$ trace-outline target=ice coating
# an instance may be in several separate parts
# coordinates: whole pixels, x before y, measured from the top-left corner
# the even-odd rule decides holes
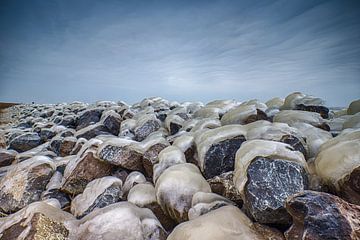
[[[324,105],[324,101],[320,98],[317,98],[313,96],[304,94],[299,92],[295,92],[290,94],[285,98],[285,100],[283,106],[280,108],[283,110],[288,110],[295,109],[297,105],[301,104],[308,105],[315,105],[319,106],[320,105]]]
[[[186,133],[175,139],[172,145],[173,146],[178,147],[183,153],[194,145],[194,138],[193,134],[187,133]]]
[[[156,203],[156,199],[155,190],[154,186],[150,183],[140,183],[131,188],[128,194],[127,201],[134,204],[135,205],[141,207],[143,207],[149,204]]]
[[[257,109],[255,105],[241,105],[237,107],[233,109],[232,109],[225,113],[221,119],[221,123],[222,125],[237,124],[244,124],[244,121],[251,115],[256,115],[257,113]]]
[[[146,152],[148,149],[157,144],[170,145],[168,141],[162,136],[160,136],[156,134],[152,135],[148,135],[150,136],[143,141],[139,143],[139,147],[143,149],[142,152]]]
[[[134,184],[141,183],[145,183],[146,181],[146,179],[144,175],[140,172],[136,171],[132,171],[127,177],[123,185],[123,191],[124,195],[127,195],[130,190],[134,185]]]
[[[348,134],[341,135],[332,139],[327,143],[322,146],[320,151],[315,160],[315,168],[317,173],[325,182],[329,183],[334,186],[339,190],[339,180],[343,179],[347,175],[351,173],[354,169],[360,167],[360,129],[359,131]]]
[[[146,239],[146,236],[151,236],[155,239],[165,240],[164,231],[161,225],[153,213],[148,208],[140,208],[128,202],[119,202],[100,209],[95,210],[80,220],[67,224],[75,230],[70,232],[69,240],[83,239],[92,240],[96,240],[100,239],[107,240],[141,240]]]
[[[360,129],[346,129],[348,130],[344,130],[337,136],[336,137],[329,140],[320,146],[320,151],[322,151],[326,149],[339,143],[339,142],[351,140],[355,140],[360,138]]]
[[[357,114],[352,115],[349,119],[345,120],[343,124],[343,129],[351,128],[356,129],[356,128],[360,128],[360,113],[355,113]]]
[[[289,125],[293,124],[297,122],[301,122],[310,124],[314,126],[318,126],[326,122],[321,116],[319,113],[296,110],[283,110],[276,114],[273,119],[274,122],[281,122],[289,124]]]
[[[153,166],[153,181],[155,184],[158,178],[161,174],[162,174],[164,170],[172,166],[177,164],[186,163],[186,159],[184,154],[181,150],[181,149],[175,146],[168,146],[160,152],[158,156],[159,162]]]
[[[236,204],[220,195],[214,193],[210,193],[198,192],[193,195],[191,206],[188,213],[189,220],[195,219],[196,218],[202,215],[219,208],[226,205],[234,205]]]
[[[119,179],[115,177],[110,176],[106,176],[106,177],[96,179],[88,183],[85,188],[83,192],[75,197],[72,201],[71,204],[71,212],[76,216],[80,216],[85,213],[94,202],[105,190],[111,186],[117,186],[121,188],[122,186],[122,181]]]
[[[280,108],[284,103],[284,99],[278,97],[274,97],[276,98],[273,98],[269,100],[264,104],[266,104],[268,108]]]
[[[177,115],[168,115],[165,120],[165,125],[169,132],[170,132],[170,124],[173,123],[177,124],[182,126],[185,121],[184,119]]]
[[[155,188],[156,196],[157,201],[163,210],[168,213],[170,217],[178,222],[181,222],[187,220],[187,213],[191,206],[192,196],[197,192],[211,192],[211,189],[209,185],[201,174],[199,170],[195,165],[188,163],[183,163],[172,166],[166,169],[160,176],[156,182]]]
[[[225,125],[227,126],[219,127],[214,129],[210,129],[206,131],[200,132],[195,135],[195,141],[197,148],[198,158],[200,166],[201,169],[204,170],[204,159],[207,152],[210,147],[214,144],[220,142],[224,140],[230,139],[241,135],[246,136],[246,129],[241,125]]]
[[[234,183],[240,193],[243,194],[243,190],[245,185],[247,181],[247,169],[252,160],[256,157],[269,157],[275,159],[280,159],[294,162],[302,166],[307,172],[308,168],[304,157],[302,153],[298,151],[294,151],[292,147],[288,144],[274,141],[262,140],[250,140],[243,143],[239,149],[236,154],[234,176]]]
[[[216,107],[215,107],[206,106],[196,111],[193,115],[194,118],[213,118],[218,119],[220,118],[219,114],[221,111],[222,110]]]
[[[54,173],[46,187],[46,191],[48,191],[54,189],[59,189],[61,187],[62,177],[63,177],[61,173],[62,172],[56,171],[54,172],[56,173]]]
[[[191,130],[191,132],[195,132],[204,129],[213,129],[221,126],[221,124],[220,120],[213,118],[205,118],[200,120],[195,123]],[[184,129],[186,129],[185,126]]]
[[[224,240],[222,239],[231,240],[266,240],[253,229],[253,224],[249,218],[236,207],[232,206],[225,206],[186,222],[178,225],[169,236],[167,240],[196,240],[201,239]]]
[[[318,153],[321,145],[331,139],[332,139],[332,137],[331,133],[313,126],[309,124],[305,123],[296,123],[291,125],[293,126],[293,127],[299,130],[306,139],[306,142],[309,148],[309,158],[315,157]]]

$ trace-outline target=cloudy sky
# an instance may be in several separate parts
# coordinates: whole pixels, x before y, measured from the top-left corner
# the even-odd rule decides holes
[[[360,1],[339,0],[335,1],[287,0],[271,1],[235,0],[217,1],[181,0],[175,1],[131,0],[127,1],[117,0],[0,0],[0,101],[23,102],[70,102],[76,100],[91,102],[99,100],[124,100],[130,104],[149,96],[161,96],[170,100],[197,100],[206,102],[215,99],[231,99],[244,100],[256,98],[265,101],[274,96],[285,97],[289,92],[300,91],[324,98],[330,106],[347,106],[352,99],[360,98]]]

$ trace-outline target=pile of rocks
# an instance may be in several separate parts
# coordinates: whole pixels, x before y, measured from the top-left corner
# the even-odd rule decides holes
[[[161,98],[149,98],[130,106],[123,102],[102,101],[91,105],[78,102],[67,104],[37,104],[12,106],[12,124],[1,127],[0,139],[0,239],[169,239],[173,240],[220,239],[360,239],[360,100],[352,102],[347,109],[333,110],[326,107],[323,100],[300,93],[292,93],[284,99],[274,98],[265,103],[255,100],[240,102],[232,100],[218,100],[205,104],[198,102],[170,102]]]

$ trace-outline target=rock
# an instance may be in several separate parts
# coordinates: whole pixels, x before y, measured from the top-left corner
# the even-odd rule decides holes
[[[99,123],[91,125],[90,125],[76,132],[75,137],[79,139],[80,138],[84,138],[88,140],[97,136],[102,135],[112,135],[108,132],[109,130],[103,124]]]
[[[235,185],[241,196],[244,202],[244,207],[248,215],[260,223],[286,226],[290,224],[291,219],[284,208],[284,204],[287,197],[301,191],[308,189],[308,168],[303,155],[299,152],[294,150],[290,145],[274,141],[260,140],[251,140],[242,145],[236,154],[236,158],[234,180]]]
[[[142,158],[143,154],[143,150],[137,142],[130,140],[119,138],[111,139],[106,141],[100,146],[98,150],[97,155],[101,160],[120,167],[131,170],[136,170],[143,171]]]
[[[55,199],[58,200],[61,209],[63,209],[69,206],[70,204],[70,199],[67,194],[61,191],[60,192],[62,177],[63,177],[61,172],[57,171],[56,170],[46,187],[46,189],[41,195],[41,200]]]
[[[157,203],[156,198],[155,190],[154,186],[150,183],[146,182],[147,183],[141,183],[137,184],[131,188],[128,194],[127,198],[128,202],[132,203],[137,206],[143,208],[147,208],[151,210],[156,216],[162,225],[167,231],[171,231],[175,226],[176,225],[175,221],[170,218],[161,208],[159,204]]]
[[[177,226],[168,237],[168,240],[196,240],[200,239],[223,240],[223,239],[230,240],[236,240],[240,239],[245,240],[264,240],[265,238],[261,234],[256,231],[254,226],[250,219],[236,207],[232,206],[224,206],[194,219],[183,223]]]
[[[56,135],[55,131],[51,130],[53,129],[47,128],[42,128],[39,134],[42,142],[46,142],[50,140]]]
[[[157,131],[160,128],[161,124],[159,120],[157,119],[155,115],[145,114],[147,115],[142,116],[137,122],[137,126],[134,130],[135,138],[136,141],[142,141],[149,135],[153,132]]]
[[[351,116],[347,119],[344,121],[342,129],[346,129],[351,128],[356,129],[360,128],[360,113],[357,113]]]
[[[10,145],[9,143],[9,148],[12,149],[16,150],[18,152],[24,152],[31,149],[36,147],[40,145],[41,144],[41,140],[40,136],[36,133],[25,133],[18,136],[11,140]]]
[[[58,155],[62,157],[69,156],[72,150],[75,146],[77,142],[77,139],[74,137],[60,137],[60,136],[52,139],[52,140],[50,143],[49,149],[54,152]]]
[[[34,202],[18,212],[3,218],[0,218],[0,235],[2,240],[25,239],[31,240],[40,239],[68,239],[69,234],[69,230],[65,224],[75,219],[72,215],[44,202]]]
[[[282,110],[274,116],[273,121],[276,122],[281,122],[286,123],[290,125],[300,122],[301,123],[305,123],[313,125],[313,126],[321,128],[328,131],[330,130],[330,128],[326,123],[326,121],[322,118],[320,114],[315,112],[311,112],[296,110]]]
[[[142,173],[135,171],[133,171],[127,176],[123,186],[123,197],[124,199],[128,197],[127,196],[131,188],[132,188],[137,184],[141,183],[145,183],[146,182],[146,178],[145,177]]]
[[[12,163],[15,159],[17,152],[12,150],[10,150],[0,149],[0,167],[2,167],[7,166],[12,164]]]
[[[122,119],[121,116],[114,111],[113,110],[109,110],[102,114],[101,120],[102,124],[108,129],[110,133],[116,136],[118,136],[119,135],[120,127]]]
[[[178,223],[189,220],[187,213],[191,206],[192,197],[195,193],[200,191],[205,192],[211,192],[210,186],[202,176],[200,172],[196,166],[192,164],[188,163],[183,163],[172,166],[166,169],[160,176],[157,180],[155,185],[156,197],[157,201],[163,210],[165,212]]]
[[[259,120],[266,120],[267,118],[266,114],[261,109],[257,108],[259,106],[253,105],[241,105],[232,109],[226,113],[222,116],[221,121],[222,125],[239,124],[245,124],[253,122]],[[266,108],[266,104],[264,109],[263,107],[263,110],[267,109]]]
[[[79,156],[75,158],[69,162],[65,169],[64,174],[61,190],[67,193],[72,195],[76,195],[82,193],[88,183],[97,178],[103,177],[111,174],[112,166],[108,163],[102,161],[96,157],[94,152],[91,148]]]
[[[357,130],[343,133],[325,143],[321,146],[320,151],[315,160],[315,166],[316,172],[321,178],[325,184],[344,199],[352,203],[360,205],[360,129]]]
[[[211,211],[215,210],[221,207],[231,205],[235,205],[235,203],[217,194],[213,193],[196,192],[193,196],[192,200],[191,207],[189,210],[188,215],[189,220],[192,220]]]
[[[243,126],[239,125],[229,125],[201,132],[195,138],[196,143],[200,168],[204,175],[206,179],[212,178],[223,173],[234,170],[235,154],[241,145],[245,140],[246,131]]]
[[[94,109],[90,109],[85,111],[79,116],[78,123],[76,129],[77,130],[87,127],[100,121],[101,116],[104,109],[100,108],[96,108]]]
[[[158,163],[154,165],[153,170],[153,182],[156,182],[160,175],[168,168],[174,165],[179,164],[186,163],[186,161],[184,153],[178,148],[174,146],[169,146],[163,150],[159,153],[158,159]]]
[[[266,104],[268,108],[280,108],[284,103],[284,99],[278,97],[274,97],[276,98],[273,98],[269,100],[264,104]]]
[[[360,223],[360,206],[350,204],[337,197],[330,194],[311,191],[304,191],[306,192],[296,194],[288,198],[286,204],[286,208],[293,218],[293,223],[290,229],[285,232],[286,239],[293,240],[307,239],[320,240],[324,239],[347,240],[360,239],[360,233],[359,229]]]
[[[75,227],[76,225],[75,231],[71,231],[69,236],[70,240],[80,239],[81,240],[95,240],[99,239],[108,240],[125,240],[132,239],[136,240],[149,239],[154,239],[165,240],[167,235],[166,232],[161,225],[154,214],[148,209],[144,208],[140,208],[128,202],[120,202],[118,203],[112,204],[103,208],[95,210],[80,220],[74,222]]]
[[[122,199],[122,181],[115,177],[109,176],[104,177],[96,179],[92,181],[87,185],[82,193],[78,195],[72,200],[71,205],[71,213],[78,218],[81,218],[93,211],[96,208],[102,208],[109,205],[117,202]]]
[[[349,115],[353,115],[359,112],[360,112],[360,99],[356,100],[355,100],[351,102],[348,108],[347,113]]]
[[[286,212],[283,205],[287,197],[308,188],[308,180],[307,175],[303,167],[298,164],[280,159],[273,159],[261,157],[256,157],[250,164],[247,169],[248,179],[244,191],[244,206],[249,212],[252,218],[261,223],[268,224],[288,225],[291,221],[290,217]]]
[[[160,139],[159,141],[152,144],[153,145],[148,146],[144,153],[143,158],[143,166],[147,176],[151,178],[152,178],[153,174],[153,167],[158,161],[158,156],[160,152],[164,149],[169,146],[169,143],[164,139]]]
[[[243,202],[241,198],[240,194],[235,186],[233,179],[233,171],[229,171],[231,172],[224,173],[220,175],[207,180],[211,188],[212,192],[220,195],[226,198],[235,203],[240,207],[242,206]]]
[[[36,201],[40,200],[41,193],[45,190],[46,185],[49,181],[55,169],[55,166],[49,158],[41,156],[42,157],[34,157],[12,166],[0,180],[0,212],[9,213],[17,211],[29,204]]]
[[[168,115],[166,119],[165,120],[165,124],[167,129],[170,133],[170,135],[173,135],[177,133],[182,127],[185,121],[183,118],[178,115],[174,114],[172,115]]]

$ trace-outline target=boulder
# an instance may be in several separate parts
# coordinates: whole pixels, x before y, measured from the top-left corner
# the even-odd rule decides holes
[[[73,226],[74,231],[70,231],[69,239],[73,240],[77,239],[82,240],[95,240],[99,239],[106,240],[126,240],[131,239],[135,240],[154,239],[165,240],[167,235],[165,231],[156,217],[149,209],[144,208],[140,208],[128,202],[121,202],[112,204],[103,208],[95,210],[80,220],[74,221]]]
[[[293,224],[285,233],[286,239],[291,240],[311,239],[316,240],[330,239],[339,240],[351,240],[360,239],[360,233],[359,229],[360,223],[360,206],[351,204],[333,195],[327,193],[310,191],[306,191],[289,197],[286,202],[286,209],[291,215],[293,220]]]
[[[137,141],[142,141],[149,135],[153,132],[157,131],[161,126],[161,124],[154,114],[144,114],[146,115],[140,117],[137,121],[136,128],[134,129],[135,139]]]
[[[225,126],[200,132],[195,138],[195,142],[197,147],[198,158],[199,166],[204,175],[206,179],[212,178],[226,172],[234,170],[235,154],[241,145],[245,140],[246,130],[243,126],[239,125],[229,125]]]
[[[307,164],[302,153],[296,151],[288,144],[273,141],[263,140],[250,140],[242,145],[236,154],[236,159],[234,179],[234,183],[244,202],[244,207],[248,215],[259,223],[268,224],[275,224],[285,226],[289,225],[291,221],[291,217],[287,213],[284,207],[284,204],[287,197],[303,190],[308,189],[308,169]]]
[[[34,157],[12,166],[0,180],[0,212],[9,213],[17,211],[29,204],[36,201],[40,200],[40,197],[51,177],[55,169],[55,166],[51,160],[47,157],[40,156],[38,157]]]
[[[122,119],[120,115],[113,110],[109,110],[109,111],[104,112],[101,118],[101,123],[108,129],[110,133],[116,136],[118,136],[119,135],[120,127]]]
[[[15,213],[3,218],[0,218],[0,235],[2,240],[25,239],[31,240],[40,239],[68,239],[69,234],[69,230],[66,225],[70,222],[74,220],[73,216],[46,202],[35,202],[30,204],[25,208]]]
[[[352,115],[356,114],[356,113],[360,112],[360,99],[356,100],[355,100],[351,102],[347,110],[347,114]]]
[[[102,135],[111,135],[109,132],[108,128],[103,125],[104,124],[98,123],[96,124],[90,125],[81,129],[76,132],[75,137],[79,139],[80,138],[84,138],[88,140],[97,136]]]
[[[17,152],[13,150],[9,150],[1,149],[0,147],[0,167],[2,167],[7,166],[12,164],[12,163],[15,159]]]
[[[103,161],[126,169],[133,170],[137,170],[142,171],[143,169],[142,161],[143,151],[142,147],[136,142],[131,140],[119,138],[113,138],[115,139],[110,139],[104,142],[99,148],[97,152],[97,156]]]
[[[195,193],[200,191],[205,192],[211,192],[210,186],[203,177],[198,169],[195,165],[188,163],[182,163],[170,167],[165,170],[160,176],[157,180],[155,186],[156,197],[157,201],[163,210],[165,212],[178,223],[189,220],[187,213],[191,206],[192,197]]]
[[[42,192],[41,196],[41,200],[55,199],[59,202],[61,210],[62,209],[66,208],[71,205],[70,204],[70,199],[68,195],[60,190],[61,186],[62,177],[63,177],[61,172],[59,171],[55,171],[55,172],[48,183],[44,192]]]
[[[158,156],[160,152],[164,149],[169,146],[169,144],[164,138],[160,138],[159,140],[148,145],[146,148],[142,160],[143,158],[143,166],[147,176],[151,178],[152,178],[153,174],[153,167],[158,161]]]
[[[274,122],[279,122],[286,123],[290,125],[300,122],[310,124],[316,127],[318,127],[328,131],[330,130],[330,128],[327,124],[325,120],[323,119],[319,113],[297,110],[282,110],[275,115],[273,119]]]
[[[9,149],[12,149],[17,151],[18,152],[24,152],[38,146],[42,143],[41,140],[40,136],[36,133],[24,133],[12,139],[9,144]]]
[[[83,192],[74,198],[71,203],[71,212],[76,218],[81,218],[88,214],[97,208],[102,208],[109,205],[117,202],[122,199],[122,181],[115,177],[109,176],[104,177],[96,179],[87,184]]]
[[[147,181],[144,175],[140,172],[136,171],[132,171],[126,178],[123,187],[123,197],[124,199],[128,197],[127,196],[130,190],[136,185],[141,183],[145,183]]]
[[[79,130],[88,126],[96,123],[100,121],[101,116],[104,109],[100,108],[94,108],[96,109],[91,109],[87,110],[80,114],[77,124],[76,130]]]
[[[328,187],[349,202],[360,205],[360,183],[359,185],[360,177],[360,129],[343,133],[325,143],[321,146],[320,151],[315,160],[315,168],[318,175]]]
[[[108,163],[102,161],[95,156],[95,150],[89,149],[75,158],[70,161],[67,165],[65,169],[64,174],[61,190],[67,193],[72,195],[76,195],[82,193],[88,183],[97,178],[103,177],[111,174],[112,166]]]

